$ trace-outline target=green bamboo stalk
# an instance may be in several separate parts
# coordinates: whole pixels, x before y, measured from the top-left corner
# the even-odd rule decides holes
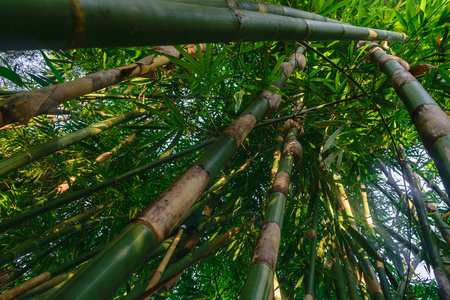
[[[330,259],[333,261],[332,264],[331,270],[334,276],[335,290],[336,296],[338,300],[347,300],[348,298],[346,290],[346,280],[338,255],[337,257],[337,252],[332,245],[331,247],[330,245],[329,249],[331,248],[333,252],[333,257],[331,257],[332,255],[327,252],[327,255],[330,255]]]
[[[335,257],[336,263],[341,263],[338,261],[342,260],[344,267],[342,270],[342,274],[344,274],[347,282],[348,293],[351,300],[355,300],[359,299],[355,275],[353,271],[352,264],[350,261],[352,255],[348,248],[347,244],[341,242],[342,238],[342,231],[340,223],[342,219],[343,220],[341,216],[342,214],[337,207],[334,210],[332,203],[329,201],[327,201],[326,211],[328,216],[326,222],[329,223],[333,220],[335,230],[329,226],[329,232],[326,239],[330,240],[329,245],[330,253]],[[339,285],[343,283],[339,283],[336,287],[337,291],[336,292],[338,295],[343,293]],[[332,272],[340,272],[341,265],[339,266]],[[340,275],[339,280],[343,281],[342,280],[342,275]],[[337,249],[342,249],[341,251],[337,251]],[[338,255],[341,257],[336,257]]]
[[[197,145],[166,157],[159,159],[110,179],[82,190],[74,192],[73,194],[66,194],[41,206],[39,206],[5,220],[0,223],[0,232],[5,231],[26,221],[33,217],[37,216],[62,206],[66,204],[82,198],[104,189],[115,185],[123,181],[131,178],[137,175],[144,173],[153,168],[160,165],[186,155],[203,148],[213,143],[215,139],[211,139]]]
[[[73,273],[65,273],[82,264],[90,259],[100,252],[106,246],[100,246],[85,253],[70,261],[60,265],[57,267],[47,272],[40,274],[39,276],[47,278],[49,282],[42,283],[42,286],[40,285],[25,293],[16,299],[23,300],[32,298],[46,292],[50,289],[71,277],[72,277]],[[199,232],[202,233],[211,227],[221,223],[226,222],[234,218],[253,215],[252,213],[244,212],[237,212],[231,214],[212,217],[204,222],[199,227]],[[150,258],[161,255],[169,246],[173,239],[174,238],[168,238],[151,254]],[[182,243],[192,237],[192,233],[187,233],[182,236],[181,241]]]
[[[359,254],[360,262],[366,266],[364,274],[366,280],[368,284],[369,290],[373,298],[378,299],[385,299],[380,283],[375,275],[375,272],[366,252],[361,246],[356,253]],[[352,211],[352,208],[345,192],[345,190],[342,184],[337,182],[336,185],[339,192],[338,199],[339,197],[339,202],[347,217],[347,221],[349,225],[353,229],[358,232],[357,226],[354,215]],[[340,175],[335,173],[333,177],[336,180],[340,179]],[[352,244],[352,249],[357,246]]]
[[[22,300],[35,299],[39,296],[49,291],[55,287],[63,283],[73,276],[75,274],[76,270],[74,271],[58,275],[46,281],[40,285],[24,293],[16,298],[16,300]]]
[[[275,268],[280,240],[285,205],[289,190],[291,172],[294,162],[299,163],[302,156],[302,148],[300,144],[296,139],[300,126],[295,120],[288,120],[285,126],[285,130],[287,130],[283,152],[266,207],[264,220],[245,285],[244,286],[241,297],[243,299],[268,299],[275,272]]]
[[[47,256],[54,251],[60,246],[63,244],[75,234],[73,233],[72,233],[53,245],[52,245],[45,250],[39,256],[32,260],[27,262],[27,264],[23,267],[17,271],[10,277],[8,279],[6,283],[4,283],[2,288],[9,285],[10,284],[20,277],[33,267],[39,263]],[[17,289],[16,292],[12,291],[11,293],[18,295],[17,291]],[[9,290],[8,292],[5,294],[9,294]]]
[[[317,252],[317,233],[318,229],[319,209],[319,205],[321,193],[321,186],[319,181],[319,185],[316,196],[313,203],[314,207],[313,216],[313,220],[311,229],[314,230],[314,234],[311,240],[310,246],[309,267],[308,278],[306,290],[306,294],[305,300],[309,300],[314,299],[314,286],[315,268]]]
[[[376,237],[373,222],[372,215],[369,207],[367,194],[365,185],[362,183],[360,184],[361,192],[361,196],[363,204],[364,212],[364,219],[367,226],[371,235],[367,239],[371,240],[372,244],[375,244],[374,238]],[[380,260],[376,259],[375,264],[376,269],[379,275],[379,279],[381,287],[383,291],[384,296],[386,300],[393,300],[387,279],[384,263]],[[376,251],[380,258],[381,254],[379,250]]]
[[[0,161],[0,176],[3,176],[19,168],[39,159],[90,137],[100,133],[115,126],[134,119],[144,115],[142,112],[136,111],[132,111],[122,115],[112,118],[106,120],[98,123],[64,136],[56,138],[42,144],[30,148],[23,152],[14,154],[11,156]]]
[[[266,89],[255,102],[224,130],[222,134],[203,155],[144,210],[105,250],[94,258],[81,272],[76,275],[55,294],[54,299],[62,298],[67,299],[78,299],[79,297],[95,295],[95,299],[107,299],[113,296],[116,290],[126,279],[146,258],[151,250],[155,248],[174,230],[176,225],[198,199],[209,183],[211,183],[224,165],[253,128],[256,123],[265,113],[270,114],[276,111],[281,101],[281,96]],[[293,68],[303,62],[305,58],[301,53],[304,49],[299,47],[298,52],[291,57],[290,62]],[[286,64],[283,69],[285,78],[289,76]],[[120,273],[111,278],[110,274]]]
[[[401,149],[399,154],[400,158],[399,160],[403,167],[403,171],[410,184],[411,192],[419,221],[420,226],[419,228],[422,235],[427,253],[434,271],[435,276],[438,286],[439,295],[441,299],[450,299],[450,281],[445,269],[442,259],[440,255],[438,246],[435,241],[422,198],[422,195],[417,184],[411,167],[409,163],[405,158],[405,152]]]
[[[271,4],[267,3],[244,0],[233,1],[227,0],[168,0],[169,1],[199,5],[219,7],[225,8],[238,9],[249,11],[252,11],[296,18],[326,22],[337,23],[342,23],[342,22],[316,14],[300,10],[285,6]]]
[[[390,78],[395,91],[404,104],[411,116],[413,122],[425,147],[436,165],[443,183],[448,194],[450,194],[450,152],[447,150],[450,145],[450,119],[423,87],[409,71],[409,64],[397,57],[387,54],[375,43],[364,42],[370,54],[371,60],[378,65],[383,72]]]
[[[123,47],[188,43],[247,41],[315,40],[386,40],[405,41],[405,35],[388,31],[364,28],[338,23],[330,23],[248,11],[155,0],[141,1],[100,0],[93,2],[72,2],[60,0],[45,0],[37,2],[30,1],[26,3],[28,9],[21,9],[14,0],[2,0],[0,7],[0,36],[4,37],[0,43],[0,50],[55,49],[102,47]],[[108,14],[101,13],[107,8]],[[36,16],[35,11],[43,12]],[[29,20],[33,20],[32,26]]]
[[[342,247],[342,255],[341,253],[343,264],[343,271],[346,277],[347,283],[347,287],[349,295],[350,300],[359,300],[360,298],[357,289],[358,285],[353,271],[354,269],[349,259],[348,247],[344,247],[344,250]]]

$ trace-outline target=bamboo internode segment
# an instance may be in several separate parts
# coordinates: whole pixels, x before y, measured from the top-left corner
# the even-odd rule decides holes
[[[423,143],[435,163],[448,194],[450,194],[450,119],[423,87],[407,69],[409,65],[405,62],[394,56],[388,55],[380,48],[378,44],[367,42],[361,42],[360,45],[367,45],[367,49],[373,62],[378,64],[383,72],[389,77],[396,92],[406,107],[409,113]]]
[[[27,1],[27,10],[17,5],[16,0],[3,0],[0,4],[0,34],[3,38],[0,42],[0,50],[53,49],[83,48],[90,47],[120,47],[193,43],[245,41],[317,40],[376,40],[405,41],[405,34],[353,26],[342,23],[333,23],[295,18],[246,10],[206,6],[158,0],[138,1],[105,0],[91,1],[75,1],[55,0]],[[77,2],[76,10],[71,2]],[[29,26],[32,19],[34,26]]]

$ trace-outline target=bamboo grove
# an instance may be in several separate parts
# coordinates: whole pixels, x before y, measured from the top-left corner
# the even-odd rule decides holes
[[[0,148],[0,299],[225,299],[450,299],[450,209],[449,102],[450,82],[449,1],[284,0],[263,2],[218,0],[148,0],[116,1],[54,0],[30,1],[4,0],[0,2]]]

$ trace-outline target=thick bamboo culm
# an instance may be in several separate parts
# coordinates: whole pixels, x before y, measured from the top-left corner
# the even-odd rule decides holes
[[[385,53],[377,43],[361,42],[361,45],[366,45],[372,61],[378,65],[383,72],[390,78],[395,91],[406,107],[411,116],[413,122],[426,149],[435,163],[448,195],[450,193],[450,151],[447,150],[450,146],[450,120],[448,116],[409,71],[409,64],[397,57]]]
[[[54,294],[52,299],[76,299],[89,297],[97,299],[110,299],[120,286],[142,262],[146,261],[148,256],[176,227],[179,222],[200,197],[205,188],[210,184],[256,124],[257,120],[266,114],[271,114],[276,111],[281,101],[281,95],[265,90],[243,113],[224,130],[222,134],[202,156],[161,194],[113,241],[82,270],[78,273],[66,284]],[[282,65],[283,74],[280,79],[271,86],[274,89],[280,89],[295,67],[299,66],[304,67],[305,59],[301,53],[296,53],[291,56],[289,63]],[[297,51],[302,52],[303,48],[299,47]]]
[[[144,115],[144,113],[137,111],[132,111],[122,115],[112,118],[106,120],[98,123],[64,136],[56,138],[45,143],[32,147],[21,153],[14,154],[11,156],[0,161],[0,176],[3,176],[38,159],[53,153],[102,132],[115,126],[134,119]]]
[[[3,38],[0,42],[0,50],[55,49],[98,47],[119,47],[217,42],[248,41],[315,40],[387,40],[405,42],[405,34],[381,30],[359,27],[338,23],[333,23],[302,19],[244,10],[206,6],[158,0],[138,1],[102,0],[85,2],[58,0],[26,1],[27,9],[18,8],[16,0],[2,0],[0,4],[0,34]],[[33,26],[29,26],[32,19]],[[108,10],[107,14],[102,12]]]
[[[285,125],[286,135],[283,152],[266,207],[264,220],[253,257],[247,279],[240,298],[245,300],[252,299],[268,299],[271,292],[281,235],[281,229],[283,222],[284,210],[289,190],[290,178],[294,162],[299,163],[303,154],[301,145],[296,139],[299,129],[301,125],[293,120],[288,120]]]

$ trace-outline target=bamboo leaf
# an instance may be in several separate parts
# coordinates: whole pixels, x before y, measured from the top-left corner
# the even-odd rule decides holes
[[[41,54],[43,57],[47,65],[50,69],[55,77],[59,83],[63,83],[64,81],[64,80],[61,75],[56,69],[52,62],[42,50],[40,50]]]
[[[169,99],[166,97],[161,98],[168,107],[178,121],[180,126],[183,127],[185,126],[186,122],[183,116],[178,109],[174,103]]]
[[[325,144],[323,150],[323,152],[327,151],[331,146],[335,140],[341,132],[343,129],[345,125],[343,125],[337,129],[328,139]]]
[[[239,110],[240,106],[241,105],[244,92],[244,91],[242,88],[239,92],[234,95],[235,101],[235,112],[236,114]]]
[[[21,77],[15,72],[10,69],[0,66],[0,77],[3,77],[9,80],[15,84],[19,86],[23,86],[23,83]]]

